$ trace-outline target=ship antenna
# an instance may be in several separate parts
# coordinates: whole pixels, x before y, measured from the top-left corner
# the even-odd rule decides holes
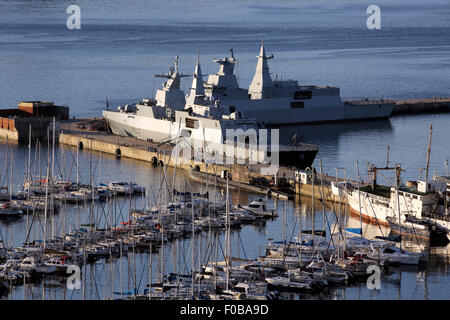
[[[197,47],[197,64],[199,64],[199,47]]]
[[[432,131],[432,122],[430,125],[429,137],[427,153],[426,171],[425,176],[425,180],[427,183],[428,179],[429,166],[430,160],[431,147]]]
[[[179,58],[177,55],[174,61],[175,71],[177,74],[178,72],[178,62]]]

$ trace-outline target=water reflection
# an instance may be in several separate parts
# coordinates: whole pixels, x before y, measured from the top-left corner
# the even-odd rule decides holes
[[[316,144],[323,148],[328,149],[332,147],[338,147],[339,139],[342,135],[349,134],[355,135],[362,134],[370,134],[375,133],[382,136],[389,135],[392,133],[393,128],[389,119],[383,119],[379,120],[372,120],[348,122],[327,123],[319,124],[305,124],[294,126],[284,126],[279,128],[280,136],[280,142],[284,144],[288,144],[292,143],[292,137],[296,134],[296,140]]]

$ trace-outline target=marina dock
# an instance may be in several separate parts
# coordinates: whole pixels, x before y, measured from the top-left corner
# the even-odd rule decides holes
[[[141,140],[136,138],[119,136],[106,132],[103,118],[79,119],[66,120],[68,116],[68,111],[64,110],[66,112],[59,122],[59,143],[82,149],[91,150],[113,155],[119,158],[128,158],[147,162],[154,166],[159,165],[176,166],[188,171],[191,179],[199,181],[206,179],[207,174],[214,178],[216,183],[224,186],[227,180],[222,177],[224,173],[230,174],[230,187],[275,197],[292,199],[296,195],[301,195],[318,199],[337,200],[331,191],[331,181],[336,181],[336,177],[316,174],[316,184],[300,182],[294,169],[290,168],[280,167],[277,177],[286,181],[290,186],[282,191],[275,188],[251,183],[252,178],[270,180],[275,181],[276,177],[264,177],[259,174],[260,165],[247,166],[238,164],[226,165],[207,164],[203,162],[193,160],[188,163],[182,163],[171,157],[172,151],[175,144],[171,143],[159,143]],[[450,97],[438,98],[434,97],[429,99],[397,100],[392,116],[412,114],[450,112]],[[7,138],[12,141],[25,141],[28,135],[29,125],[15,128],[8,123],[19,122],[20,118],[2,120],[8,124],[4,129],[0,129],[0,137]],[[51,118],[35,115],[33,110],[30,115],[35,117],[30,119],[36,122],[46,121],[47,127],[51,122]],[[45,132],[40,124],[38,133]],[[322,183],[324,192],[322,196]],[[34,138],[37,133],[33,133]]]
[[[97,130],[87,130],[77,127],[77,124],[85,122],[85,119],[62,122],[60,126],[59,143],[72,146],[81,149],[91,150],[114,155],[118,158],[122,157],[144,161],[154,165],[177,167],[187,170],[192,170],[206,172],[213,174],[219,174],[223,171],[229,172],[233,181],[244,181],[249,180],[244,169],[239,165],[208,165],[204,162],[197,161],[193,160],[189,163],[184,163],[171,157],[174,144],[168,143],[161,144],[159,143],[146,141],[131,137],[124,137]]]
[[[392,115],[420,114],[431,113],[437,113],[450,112],[450,97],[435,97],[431,98],[417,99],[401,100],[397,100]]]

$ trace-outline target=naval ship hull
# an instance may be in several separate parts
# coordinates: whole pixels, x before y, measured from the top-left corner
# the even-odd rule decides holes
[[[103,115],[112,133],[116,135],[133,137],[142,140],[158,142],[165,142],[170,140],[170,134],[173,122],[135,116],[131,116],[127,114],[111,111],[103,111]]]
[[[256,119],[258,123],[268,126],[276,126],[312,123],[337,122],[346,121],[352,121],[374,119],[384,119],[389,118],[395,106],[395,103],[377,103],[369,104],[362,101],[345,103],[340,106],[333,105],[329,106],[309,106],[306,104],[304,108],[290,108],[291,98],[274,98],[272,99],[248,100],[221,100],[222,106],[237,106],[248,117]]]
[[[150,140],[157,143],[174,142],[180,128],[176,122],[165,120],[156,119],[112,111],[103,111],[103,115],[112,133],[116,135],[133,137],[142,140],[148,141]],[[301,144],[294,148],[285,148],[279,151],[279,163],[281,166],[299,169],[304,169],[312,166],[318,151],[316,146],[305,144]]]

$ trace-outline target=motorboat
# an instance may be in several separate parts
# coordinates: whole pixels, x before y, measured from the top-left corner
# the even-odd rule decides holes
[[[133,182],[119,181],[114,181],[109,183],[108,184],[108,189],[113,192],[114,192],[118,195],[122,195],[135,194],[139,195],[140,194],[145,193],[145,187],[139,185]]]
[[[245,210],[257,216],[265,218],[271,218],[278,217],[278,214],[276,210],[271,210],[267,209],[267,207],[264,201],[260,198],[261,199],[253,201],[247,206],[241,206],[240,208]]]
[[[383,247],[373,248],[372,252],[367,254],[367,259],[378,261],[384,261],[391,264],[399,264],[414,265],[418,265],[420,260],[423,255],[423,253],[410,252],[392,245],[388,245]]]
[[[4,217],[7,218],[21,217],[23,215],[23,211],[19,209],[13,207],[10,202],[6,202],[4,203],[0,203],[0,218]]]

